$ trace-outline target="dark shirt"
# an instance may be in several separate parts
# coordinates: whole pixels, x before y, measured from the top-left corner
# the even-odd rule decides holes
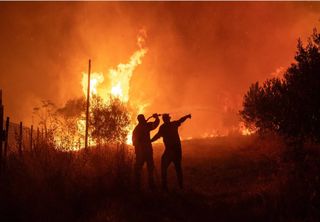
[[[161,137],[163,137],[163,141],[165,145],[165,150],[164,155],[169,155],[172,157],[177,158],[181,158],[181,143],[178,131],[178,128],[187,118],[191,118],[191,114],[190,114],[183,117],[176,121],[168,122],[165,123],[161,125],[157,134],[153,137],[151,141],[153,142],[160,138]]]
[[[160,127],[158,134],[157,132],[157,137],[163,137],[163,141],[167,150],[168,147],[169,149],[180,148],[181,150],[181,144],[179,135],[178,131],[178,127],[182,124],[181,123],[180,121],[173,121],[171,122],[162,124]]]
[[[160,120],[158,119],[157,119],[153,122],[139,123],[135,128],[133,131],[132,138],[133,144],[135,147],[139,147],[143,150],[148,149],[152,149],[152,147],[150,137],[150,131],[156,129],[159,124]]]

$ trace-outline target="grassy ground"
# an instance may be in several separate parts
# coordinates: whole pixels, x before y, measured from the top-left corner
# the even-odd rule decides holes
[[[281,156],[283,149],[283,144],[277,139],[264,139],[253,137],[227,137],[220,138],[183,141],[183,164],[185,183],[185,190],[178,190],[173,164],[169,169],[169,184],[170,192],[164,193],[159,190],[152,192],[145,186],[141,192],[137,193],[132,186],[132,165],[134,161],[131,149],[102,148],[92,150],[88,152],[68,153],[59,152],[48,148],[42,149],[36,153],[25,153],[23,157],[10,156],[7,171],[2,175],[0,183],[0,221],[318,221],[317,206],[319,193],[312,187],[311,197],[305,184],[290,179],[290,164],[283,163]],[[160,159],[163,148],[162,144],[155,144],[154,149],[154,155],[156,166],[156,182],[160,185],[159,177],[160,173]],[[317,155],[310,155],[308,162],[312,163],[312,168],[317,174],[318,166],[315,162]],[[312,180],[313,185],[319,180]],[[147,171],[144,170],[144,179]]]

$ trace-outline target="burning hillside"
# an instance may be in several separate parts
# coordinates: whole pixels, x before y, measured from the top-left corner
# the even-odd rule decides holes
[[[133,128],[135,124],[135,116],[136,114],[144,111],[146,104],[140,102],[132,101],[129,96],[131,78],[137,66],[142,63],[142,58],[144,57],[148,50],[145,46],[145,40],[147,36],[145,30],[140,30],[137,37],[137,44],[138,48],[132,55],[127,63],[120,63],[114,68],[110,68],[106,75],[102,72],[92,72],[90,75],[90,100],[98,98],[100,104],[109,105],[115,100],[118,100],[129,112],[130,118],[130,122],[126,128],[126,132],[128,132],[126,142],[131,145],[131,137]],[[76,119],[76,131],[73,136],[73,149],[84,147],[84,141],[85,123],[84,112]],[[84,96],[86,98],[88,82],[88,73],[82,72],[82,80],[81,82]],[[91,137],[89,132],[89,144],[96,144],[96,141]],[[61,144],[61,136],[57,136],[56,141]],[[60,134],[65,134],[63,128]],[[92,108],[90,108],[90,113],[92,112]]]

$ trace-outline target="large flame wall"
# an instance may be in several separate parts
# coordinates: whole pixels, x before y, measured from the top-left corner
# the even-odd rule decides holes
[[[181,130],[182,137],[209,135],[221,135],[239,125],[237,113],[241,106],[242,96],[252,82],[270,77],[281,67],[287,67],[293,60],[298,37],[307,38],[318,23],[320,9],[318,3],[300,3],[286,2],[282,3],[238,2],[226,3],[204,2],[198,3],[184,2],[149,2],[132,3],[118,2],[20,3],[0,2],[0,45],[1,53],[0,62],[1,72],[0,85],[3,90],[6,114],[16,122],[23,120],[26,125],[32,123],[32,109],[42,99],[51,99],[60,107],[69,99],[82,95],[82,73],[87,71],[87,60],[92,59],[93,83],[97,88],[91,93],[112,93],[143,107],[147,115],[157,112],[170,112],[174,119],[189,112],[193,114],[192,120],[185,123]],[[142,27],[148,32],[147,42],[142,41],[143,33],[139,38],[137,46],[137,33]]]

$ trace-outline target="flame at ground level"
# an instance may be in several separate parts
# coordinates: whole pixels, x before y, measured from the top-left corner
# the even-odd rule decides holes
[[[244,136],[248,136],[254,134],[256,131],[256,129],[251,129],[248,127],[242,122],[240,122],[239,125],[239,129],[240,133]]]

